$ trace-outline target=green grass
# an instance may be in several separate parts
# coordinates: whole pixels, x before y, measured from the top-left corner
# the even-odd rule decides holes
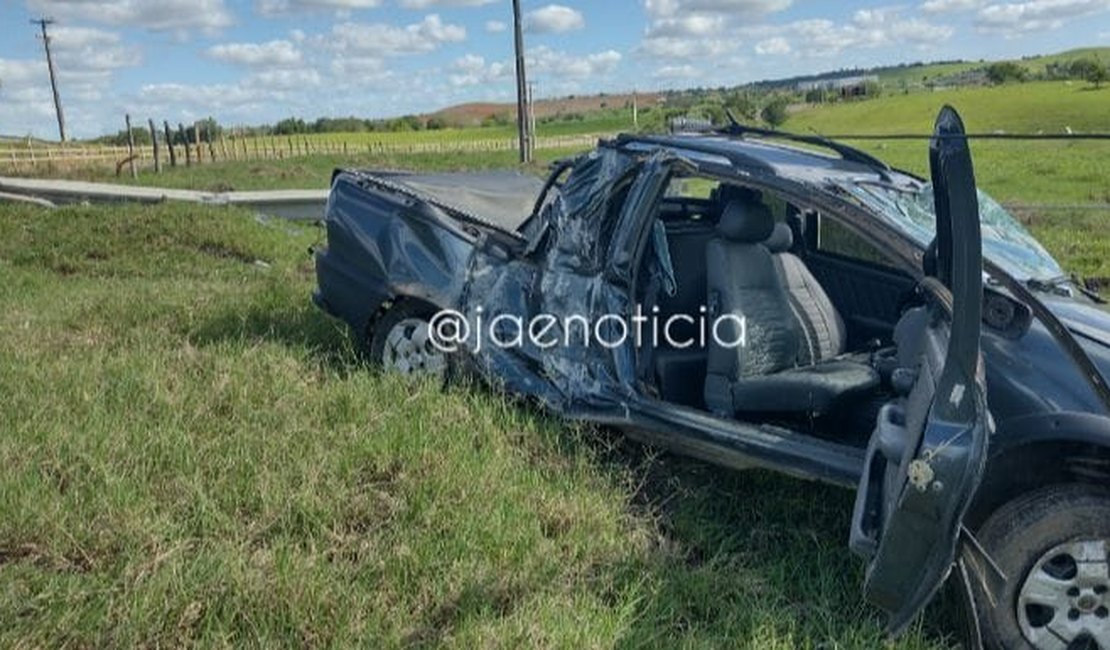
[[[951,104],[959,110],[969,131],[978,132],[990,131],[1064,133],[1068,127],[1077,132],[1110,130],[1110,112],[1106,109],[1110,98],[1110,87],[1096,90],[1082,82],[1030,82],[987,87],[970,87],[905,94],[893,94],[870,100],[811,106],[794,113],[784,126],[787,130],[806,131],[812,130],[825,134],[843,133],[848,128],[853,133],[878,134],[906,132],[913,133],[929,133],[940,106]]]
[[[183,164],[159,174],[144,169],[134,181],[125,172],[117,178],[112,170],[101,167],[38,169],[35,176],[207,191],[234,191],[277,189],[326,189],[335,168],[414,169],[432,171],[452,171],[517,168],[518,155],[514,150],[482,153],[358,154],[348,156],[334,155],[310,155],[284,159],[204,163],[185,168]],[[536,152],[536,161],[526,170],[544,176],[549,163],[559,158],[576,154],[578,149],[547,149]]]
[[[657,458],[606,433],[561,424],[482,392],[404,384],[360,366],[344,331],[309,305],[313,277],[305,249],[319,234],[283,223],[259,223],[249,213],[212,207],[119,205],[48,210],[0,206],[0,467],[0,647],[260,646],[633,647],[872,648],[881,645],[877,617],[860,599],[861,565],[845,548],[851,493],[765,474],[722,472],[696,462]],[[943,647],[936,613],[891,648]]]

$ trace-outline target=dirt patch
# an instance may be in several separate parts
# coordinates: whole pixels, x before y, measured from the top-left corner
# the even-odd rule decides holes
[[[585,114],[613,108],[620,108],[631,105],[633,98],[632,94],[574,96],[536,101],[534,108],[535,115],[539,119],[571,114]],[[457,105],[440,110],[428,116],[441,119],[450,124],[469,125],[479,124],[485,119],[499,115],[515,115],[516,107],[515,103],[501,103],[477,102]],[[664,100],[664,95],[657,93],[636,94],[636,102],[641,109],[662,104]]]

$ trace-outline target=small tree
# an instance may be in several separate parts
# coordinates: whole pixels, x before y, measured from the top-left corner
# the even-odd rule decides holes
[[[988,78],[991,83],[998,84],[1006,83],[1012,81],[1025,81],[1027,77],[1027,69],[1012,60],[993,63],[987,67],[986,72]]]
[[[1101,84],[1109,80],[1110,80],[1110,70],[1108,70],[1107,66],[1101,62],[1097,62],[1095,66],[1091,68],[1086,76],[1086,80],[1094,85],[1096,89],[1101,88]]]
[[[732,112],[739,119],[753,120],[756,116],[758,112],[758,106],[755,100],[750,93],[737,91],[725,100],[725,107]]]
[[[773,127],[777,127],[784,123],[788,116],[788,101],[785,97],[777,96],[769,101],[763,108],[760,114],[764,122]]]

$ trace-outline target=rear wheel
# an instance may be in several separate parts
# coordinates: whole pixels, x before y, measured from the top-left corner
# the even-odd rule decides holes
[[[1071,484],[1046,487],[1022,496],[1003,506],[988,518],[978,533],[979,541],[1008,580],[996,604],[992,606],[979,585],[975,587],[984,641],[988,648],[1011,650],[1060,650],[1089,649],[1110,650],[1110,491],[1090,485]]]
[[[430,335],[430,323],[435,313],[433,308],[419,303],[404,301],[391,306],[378,320],[371,333],[369,351],[371,361],[384,371],[409,376],[423,376],[442,378],[446,376],[448,364],[447,354],[435,346]]]

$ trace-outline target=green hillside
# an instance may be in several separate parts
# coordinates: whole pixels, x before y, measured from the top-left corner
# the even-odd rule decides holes
[[[880,134],[904,132],[928,132],[939,108],[948,103],[959,109],[970,131],[990,131],[1063,133],[1069,128],[1075,131],[1110,131],[1110,89],[1095,90],[1082,82],[1053,81],[983,87],[956,88],[929,92],[890,95],[872,100],[806,107],[795,112],[784,126],[789,130],[817,132],[827,134],[843,133]]]

